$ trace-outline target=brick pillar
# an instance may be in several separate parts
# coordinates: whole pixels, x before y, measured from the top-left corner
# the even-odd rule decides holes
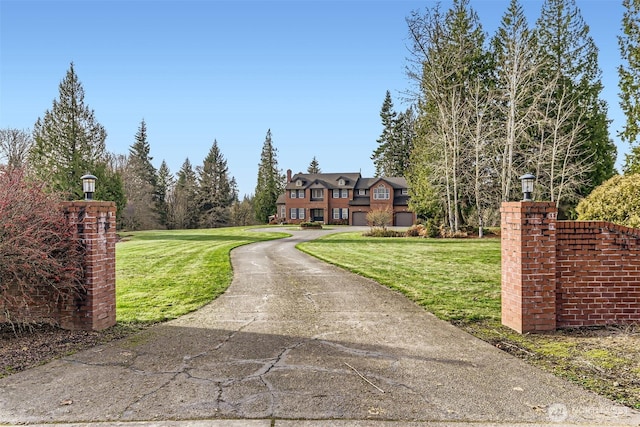
[[[61,308],[60,316],[60,326],[67,329],[84,330],[102,330],[114,325],[116,321],[115,277],[116,209],[115,202],[91,201],[74,201],[62,203],[62,208],[71,224],[76,224],[78,236],[85,248],[84,273],[85,278],[84,282],[85,290],[74,306]]]
[[[502,323],[520,333],[552,330],[556,329],[556,224],[557,210],[553,202],[505,202],[501,208],[502,294]]]

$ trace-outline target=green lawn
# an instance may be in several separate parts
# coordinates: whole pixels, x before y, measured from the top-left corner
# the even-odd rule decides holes
[[[227,289],[232,279],[232,272],[229,253],[232,248],[245,244],[287,236],[285,233],[267,233],[251,231],[244,227],[201,230],[147,231],[123,233],[121,242],[116,244],[116,284],[117,318],[118,322],[158,322],[174,318],[199,308],[212,300]]]
[[[341,233],[327,236],[318,240],[300,244],[300,249],[330,263],[336,264],[353,272],[373,279],[389,287],[400,291],[442,319],[463,322],[482,320],[500,321],[500,239],[431,239],[409,238],[375,238],[363,237],[361,233]]]

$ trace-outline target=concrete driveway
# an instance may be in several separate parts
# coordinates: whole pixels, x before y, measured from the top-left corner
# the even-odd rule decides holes
[[[561,425],[640,425],[640,414],[545,373],[435,318],[402,296],[374,282],[330,266],[294,249],[296,244],[332,231],[293,231],[294,237],[240,247],[231,252],[235,279],[227,292],[201,310],[128,338],[85,351],[0,380],[0,423],[52,423],[148,426],[334,426]]]

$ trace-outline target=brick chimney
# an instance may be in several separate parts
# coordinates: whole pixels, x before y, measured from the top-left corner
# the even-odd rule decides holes
[[[288,169],[287,172],[287,183],[291,182],[292,174],[292,173],[291,169]]]

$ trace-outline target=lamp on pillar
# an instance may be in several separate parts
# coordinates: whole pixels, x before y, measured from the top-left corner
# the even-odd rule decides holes
[[[534,185],[535,177],[532,173],[528,173],[520,177],[522,183],[523,201],[532,201],[532,196]]]
[[[84,195],[86,200],[93,200],[93,194],[95,191],[95,183],[97,178],[93,175],[87,174],[81,177]]]

